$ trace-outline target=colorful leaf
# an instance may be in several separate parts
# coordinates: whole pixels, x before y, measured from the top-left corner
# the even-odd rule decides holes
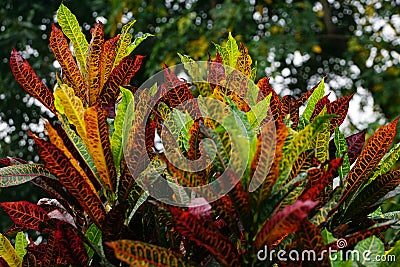
[[[250,77],[252,73],[252,67],[251,69],[252,61],[252,60],[248,52],[248,50],[246,46],[242,43],[240,43],[240,45],[237,60],[235,68],[245,75],[245,76]]]
[[[276,122],[277,121],[279,120],[281,107],[281,102],[277,94],[270,85],[268,77],[263,78],[257,82],[257,85],[259,89],[258,101],[260,101],[266,97],[267,96],[271,94],[270,107],[271,112]]]
[[[400,183],[400,169],[392,170],[384,174],[379,175],[369,184],[363,189],[360,192],[350,204],[343,215],[343,217],[354,216],[358,214],[363,214],[368,213],[369,209],[368,208],[372,206],[389,192],[395,189]]]
[[[15,239],[15,250],[17,254],[21,260],[23,259],[27,251],[26,248],[28,244],[28,241],[24,232],[18,232]]]
[[[135,23],[137,21],[136,20],[132,21],[131,21],[123,26],[118,43],[117,51],[115,57],[113,65],[113,69],[117,67],[120,63],[122,59],[128,55],[127,50],[128,47],[131,43],[132,38],[132,34],[130,33],[131,29]]]
[[[133,99],[133,94],[127,89],[120,87],[120,89],[123,95],[121,102],[118,104],[117,113],[114,122],[114,131],[112,134],[110,142],[111,142],[111,148],[114,160],[115,167],[119,170],[119,167],[122,155],[122,142],[128,136],[124,136],[124,132],[123,129],[124,125],[131,125],[134,118],[133,107],[134,100]],[[132,111],[126,110],[131,109]]]
[[[146,39],[149,37],[155,36],[154,35],[149,33],[145,33],[138,37],[130,44],[129,45],[126,49],[126,55],[127,55],[131,54],[136,47]]]
[[[315,156],[320,162],[324,162],[328,159],[329,155],[329,147],[330,133],[329,128],[330,130],[330,125],[329,121],[325,121],[322,126],[322,130],[318,132],[315,138],[315,147],[316,149]],[[325,114],[324,108],[323,110],[320,114]]]
[[[348,156],[348,152],[347,154],[348,149],[346,140],[343,134],[340,130],[339,127],[335,127],[334,142],[336,147],[336,151],[335,156],[338,157],[336,158],[343,157],[343,164],[340,166],[338,170],[340,178],[344,178],[350,170],[350,162]]]
[[[17,81],[25,91],[33,97],[41,102],[48,109],[55,114],[57,113],[54,104],[54,97],[52,93],[37,75],[27,61],[18,53],[16,49],[13,49],[10,58],[10,64],[12,72],[14,76]]]
[[[364,145],[365,141],[365,138],[366,130],[364,130],[359,133],[354,134],[346,138],[346,140],[348,147],[348,153],[350,164],[353,164],[356,160],[360,154]]]
[[[352,193],[354,193],[363,186],[375,169],[379,163],[381,159],[388,150],[395,136],[398,119],[397,119],[392,122],[386,126],[383,126],[376,131],[372,137],[370,137],[365,146],[353,168],[349,172],[346,179],[346,184],[341,201],[342,203]]]
[[[307,125],[304,129],[299,132],[290,140],[284,153],[282,159],[279,164],[279,169],[281,170],[278,181],[273,190],[277,190],[281,184],[285,182],[293,164],[296,159],[301,153],[310,148],[310,146],[313,142],[314,139],[319,132],[324,129],[324,123],[330,119],[334,115],[320,115],[315,118],[311,124]]]
[[[120,260],[126,263],[130,266],[173,266],[181,267],[188,266],[193,266],[193,265],[185,261],[181,256],[176,253],[169,250],[163,247],[158,246],[138,241],[126,240],[117,240],[119,241],[108,242],[107,245],[111,247],[114,251],[116,257]]]
[[[394,147],[390,149],[390,150],[382,159],[378,166],[378,170],[376,171],[371,179],[373,180],[379,175],[381,175],[389,171],[395,164],[399,158],[400,156],[400,143],[397,143]]]
[[[69,159],[56,147],[50,143],[36,137],[34,137],[35,141],[38,146],[39,154],[48,169],[58,178],[60,182],[80,204],[97,226],[101,227],[101,223],[104,219],[105,213],[102,203],[97,193],[92,191],[91,188],[69,161]]]
[[[307,120],[308,120],[309,122],[311,117],[316,104],[324,95],[325,91],[324,90],[325,87],[324,82],[324,77],[313,92],[309,99],[306,107],[302,114],[302,117]]]
[[[104,41],[104,37],[103,24],[100,22],[94,24],[94,28],[91,30],[92,38],[88,47],[88,52],[86,60],[87,80],[88,85],[87,102],[89,106],[93,106],[97,101],[101,88],[100,86],[101,82],[101,66],[102,52]]]
[[[50,178],[55,179],[55,178],[44,165],[40,164],[22,164],[20,165],[14,165],[0,168],[0,187],[8,187],[22,184],[30,181],[35,178],[39,176],[46,176]]]
[[[84,120],[86,127],[87,136],[87,140],[91,140],[85,144],[89,151],[92,156],[97,169],[99,173],[101,179],[106,189],[113,192],[116,184],[116,173],[113,156],[112,154],[109,136],[109,127],[107,123],[106,118],[105,112],[102,108],[96,105],[87,109],[84,115]]]
[[[279,244],[285,238],[290,234],[295,232],[301,227],[303,219],[306,218],[310,210],[312,210],[317,204],[317,202],[309,201],[310,200],[302,201],[298,200],[292,206],[287,206],[282,210],[274,214],[270,219],[265,222],[260,230],[257,234],[255,240],[255,244],[256,248],[260,249],[263,245],[268,245],[269,248],[273,248]]]
[[[327,95],[326,95],[319,100],[318,101],[316,104],[311,117],[310,118],[310,122],[318,115],[319,115],[322,110],[326,107],[326,105],[330,103],[329,97],[328,99],[330,93]]]
[[[217,44],[215,44],[216,49],[219,55],[221,56],[223,64],[229,66],[233,68],[236,66],[238,55],[239,57],[239,49],[235,39],[232,37],[231,32],[229,32],[228,41],[226,42],[226,46],[223,47]]]
[[[117,50],[117,46],[120,35],[117,35],[117,36],[108,40],[104,42],[103,49],[101,59],[101,69],[100,84],[100,88],[102,88],[109,76],[113,69],[113,66],[115,57]]]
[[[342,124],[345,119],[346,118],[349,106],[349,103],[354,94],[350,94],[352,95],[341,97],[338,99],[326,105],[328,114],[335,114],[340,116],[338,117],[332,118],[330,122],[331,122],[331,132],[333,132],[334,128],[334,127],[339,126]]]
[[[175,229],[182,235],[195,242],[197,245],[202,246],[209,250],[215,257],[219,261],[223,264],[229,266],[240,266],[239,262],[239,258],[235,247],[231,241],[210,224],[204,224],[192,214],[189,212],[176,207],[170,207],[170,210],[174,218],[175,225]]]
[[[70,162],[74,167],[80,174],[82,178],[84,178],[93,191],[95,192],[96,190],[92,181],[97,182],[94,184],[98,185],[97,181],[95,177],[90,177],[93,179],[90,179],[88,174],[87,173],[91,174],[91,172],[89,171],[84,172],[85,163],[77,162],[79,161],[75,158],[76,154],[74,155],[70,152],[77,152],[72,150],[76,147],[71,147],[67,148],[64,142],[68,143],[68,139],[64,138],[63,140],[59,133],[61,133],[61,129],[59,127],[59,131],[56,131],[47,120],[46,123],[46,128],[50,142],[63,152],[65,156],[69,159]]]
[[[269,196],[278,177],[279,173],[279,164],[283,156],[282,151],[283,146],[286,139],[288,135],[288,130],[284,123],[278,122],[276,125],[276,144],[274,156],[274,160],[271,167],[269,172],[259,190],[258,197],[258,205],[260,208],[260,204],[264,202]]]
[[[57,12],[57,19],[64,33],[70,40],[74,49],[74,52],[81,71],[85,78],[87,73],[86,68],[86,57],[88,49],[88,43],[83,33],[81,32],[79,24],[75,16],[71,12],[65,5],[61,4]]]
[[[102,233],[100,229],[94,224],[91,224],[85,234],[85,235],[92,245],[97,246],[101,241],[102,237]],[[90,259],[93,257],[94,253],[94,251],[89,247],[87,247],[87,252],[89,260]]]
[[[222,64],[222,59],[219,53],[217,53],[215,59],[208,62],[212,62],[209,65],[207,80],[210,84],[212,89],[214,89],[216,85],[221,84],[221,80],[222,81],[226,79],[225,69],[223,65]]]
[[[62,73],[71,84],[71,86],[74,90],[76,96],[77,96],[86,104],[86,96],[85,98],[86,90],[86,86],[85,81],[81,72],[75,60],[69,47],[68,42],[64,36],[63,32],[57,27],[53,23],[51,33],[49,41],[50,41],[50,46],[56,59],[60,65],[62,69]]]
[[[77,97],[76,97],[72,88],[64,84],[63,85],[57,86],[54,93],[56,100],[56,105],[57,109],[61,114],[65,114],[68,119],[69,123],[74,125],[78,134],[84,141],[86,144],[86,129],[85,124],[83,119],[85,111],[82,101]]]
[[[99,101],[102,105],[106,105],[110,103],[115,103],[120,92],[119,86],[123,86],[128,85],[129,81],[136,73],[139,69],[142,63],[144,56],[137,55],[135,59],[131,56],[127,56],[123,58],[120,62],[111,72],[101,91]]]
[[[13,267],[17,267],[22,266],[22,262],[15,250],[8,239],[0,233],[0,256],[7,262],[8,266]]]
[[[50,219],[47,214],[45,210],[39,206],[31,203],[27,201],[20,201],[18,202],[6,202],[0,203],[0,205],[12,220],[16,224],[22,226],[27,229],[32,229],[38,231],[40,230],[40,225],[46,221]]]

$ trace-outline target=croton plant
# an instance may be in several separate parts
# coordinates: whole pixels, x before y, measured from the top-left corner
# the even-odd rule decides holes
[[[42,139],[31,133],[40,156],[40,163],[30,163],[18,158],[1,158],[0,186],[9,188],[24,183],[30,183],[45,190],[50,197],[34,203],[26,201],[4,202],[0,205],[14,223],[0,238],[0,266],[273,266],[374,266],[395,264],[391,262],[368,262],[362,258],[349,260],[348,251],[381,255],[394,260],[400,248],[395,234],[389,241],[383,234],[390,228],[395,229],[399,216],[399,211],[385,212],[381,204],[399,194],[400,170],[393,168],[400,155],[400,144],[391,146],[396,134],[397,119],[379,129],[365,141],[365,131],[346,137],[339,127],[345,119],[352,95],[344,96],[332,102],[325,93],[323,80],[298,98],[287,94],[280,98],[270,85],[267,77],[255,82],[256,67],[243,44],[238,45],[230,33],[225,45],[216,45],[216,58],[210,58],[202,73],[199,64],[187,56],[179,55],[190,79],[185,80],[165,66],[163,82],[149,88],[143,86],[136,88],[128,85],[142,65],[143,56],[135,54],[135,49],[149,34],[134,38],[130,30],[134,22],[126,24],[118,36],[105,41],[102,23],[93,24],[90,43],[85,38],[74,15],[62,4],[57,13],[58,25],[53,25],[50,38],[50,47],[61,68],[54,91],[50,90],[35,73],[26,60],[14,49],[11,54],[10,63],[13,75],[25,91],[38,100],[56,116],[46,119],[46,129]],[[207,189],[188,192],[187,187],[194,188],[211,183],[223,175],[235,183],[226,193],[211,201]],[[195,161],[207,154],[211,159],[204,169],[193,171],[176,166],[174,157],[167,157],[168,146],[190,161]],[[181,109],[192,99],[204,100],[211,99],[223,104],[224,110],[219,110],[211,104],[203,108],[211,112],[200,112],[195,104],[189,112]],[[154,196],[153,188],[162,188],[166,197],[189,205],[174,205]],[[241,162],[243,142],[247,148],[247,161],[242,172],[236,171],[235,164]],[[306,258],[295,254],[284,257],[272,251],[295,251],[316,253]],[[231,112],[220,121],[208,115],[213,112]],[[43,238],[41,242],[34,242],[32,229]],[[155,141],[159,133],[163,147]],[[240,130],[246,133],[246,138],[241,138]],[[237,120],[242,128],[238,130]]]

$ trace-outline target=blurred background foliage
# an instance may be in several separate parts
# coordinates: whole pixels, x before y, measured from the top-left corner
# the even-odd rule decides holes
[[[258,65],[258,78],[266,75],[271,77],[271,82],[278,93],[298,95],[309,88],[326,75],[332,98],[356,92],[348,123],[349,129],[356,130],[367,127],[376,131],[377,125],[400,115],[400,65],[400,0],[379,1],[375,0],[321,0],[317,1],[231,0],[222,1],[212,0],[152,0],[148,1],[110,0],[81,1],[64,0],[63,2],[76,16],[88,38],[90,27],[97,19],[105,23],[107,38],[119,33],[123,24],[132,20],[137,20],[134,32],[137,36],[147,32],[156,35],[142,43],[136,52],[146,56],[146,65],[133,83],[139,84],[151,75],[160,70],[163,62],[170,66],[180,62],[176,52],[189,55],[198,60],[207,60],[210,54],[215,53],[212,42],[220,43],[227,38],[228,32],[232,32],[237,40],[246,44],[253,59]],[[38,0],[34,1],[2,0],[0,6],[0,151],[0,158],[11,156],[37,161],[32,142],[26,135],[28,129],[39,134],[44,129],[39,117],[47,112],[24,92],[14,80],[10,70],[8,60],[12,47],[17,47],[51,89],[54,85],[56,70],[53,57],[48,46],[48,38],[60,1]],[[0,199],[10,200],[27,191],[26,187],[20,187],[11,192],[0,191]],[[35,192],[30,197],[35,198]]]

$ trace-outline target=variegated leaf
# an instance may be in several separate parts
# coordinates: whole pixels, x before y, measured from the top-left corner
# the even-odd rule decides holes
[[[190,266],[194,266],[186,261],[179,255],[163,247],[158,246],[138,241],[126,240],[117,240],[119,241],[108,242],[107,245],[111,247],[114,251],[116,257],[123,262],[129,264],[129,266],[157,266],[161,267],[174,266],[181,267]]]
[[[59,180],[60,182],[79,203],[98,227],[101,227],[101,223],[105,217],[105,211],[97,192],[93,192],[90,186],[80,175],[79,173],[70,162],[68,158],[56,147],[52,144],[36,137],[33,138],[38,146],[39,154],[45,165]]]
[[[317,204],[317,202],[306,200],[308,201],[296,201],[292,206],[287,206],[282,210],[274,214],[270,219],[265,222],[260,230],[257,234],[255,240],[255,244],[256,248],[260,249],[264,245],[268,245],[269,248],[273,248],[277,246],[284,239],[290,234],[296,232],[300,228],[302,224],[302,220],[307,217],[309,211],[313,209]]]
[[[17,267],[22,266],[22,261],[17,254],[15,250],[8,239],[0,233],[0,257],[1,257],[5,260],[9,267]]]
[[[37,75],[27,61],[20,55],[16,49],[13,49],[10,58],[10,62],[11,70],[15,78],[25,91],[33,97],[38,100],[47,108],[52,112],[56,114],[57,113],[56,109],[54,105],[54,97],[52,93]]]
[[[35,204],[31,203],[27,201],[20,201],[18,202],[4,202],[0,203],[0,205],[3,209],[16,225],[24,227],[26,229],[31,229],[39,231],[41,224],[50,219],[45,210],[39,206]]]
[[[100,106],[96,105],[89,108],[85,111],[84,118],[86,128],[87,136],[87,140],[89,140],[86,145],[93,159],[103,184],[108,191],[113,192],[116,185],[116,171],[113,157],[111,149],[109,134],[109,127],[107,123],[106,118],[105,112]]]
[[[87,102],[91,107],[96,103],[100,93],[101,87],[101,65],[102,53],[104,41],[104,37],[103,24],[100,22],[94,24],[94,28],[91,30],[92,36],[88,49],[88,53],[86,59],[87,81],[88,87],[87,98]]]
[[[76,58],[83,76],[86,77],[87,72],[86,69],[86,57],[88,49],[88,43],[83,33],[81,32],[79,24],[75,16],[71,12],[65,5],[61,4],[57,12],[57,19],[64,33],[70,40],[74,49]]]
[[[0,187],[7,187],[19,185],[30,181],[35,178],[39,176],[45,176],[50,178],[55,180],[55,178],[44,165],[40,164],[21,164],[19,165],[14,165],[0,168]]]
[[[128,55],[127,53],[127,49],[128,47],[131,43],[132,38],[131,29],[135,23],[137,21],[133,20],[135,21],[131,21],[123,26],[120,37],[118,40],[118,44],[117,51],[115,55],[115,57],[113,65],[113,69],[120,64],[121,60]]]
[[[82,102],[79,98],[75,96],[73,89],[64,84],[57,87],[54,93],[56,98],[56,105],[57,109],[61,114],[65,114],[68,119],[69,123],[74,125],[79,136],[86,142],[86,129],[85,124],[83,119],[84,117],[85,110]]]
[[[50,41],[50,46],[56,59],[60,65],[62,69],[62,73],[71,84],[76,96],[80,98],[83,103],[86,103],[86,96],[85,98],[86,90],[86,84],[82,74],[75,60],[69,47],[68,42],[61,30],[53,24],[51,33],[49,41]]]
[[[227,266],[240,266],[238,253],[233,243],[228,238],[223,235],[212,225],[208,224],[204,224],[195,216],[189,212],[176,207],[170,207],[170,210],[174,218],[175,225],[175,229],[182,235],[196,243],[198,245],[204,247],[211,252],[218,261]]]

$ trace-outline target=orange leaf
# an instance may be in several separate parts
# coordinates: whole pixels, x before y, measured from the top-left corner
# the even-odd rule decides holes
[[[297,200],[293,205],[287,206],[282,210],[275,214],[267,221],[266,221],[257,235],[255,240],[255,244],[256,248],[260,249],[264,245],[268,245],[268,247],[272,248],[278,245],[284,239],[290,234],[296,232],[300,228],[302,224],[302,220],[307,217],[308,213],[316,206],[318,202],[308,201],[310,200],[304,201]]]
[[[71,85],[70,87],[74,88],[75,95],[79,97],[84,103],[86,102],[85,98],[86,86],[82,73],[81,73],[69,47],[68,42],[63,33],[60,29],[53,24],[51,34],[49,39],[51,48],[56,59],[59,63],[62,69],[63,74]]]
[[[250,77],[252,72],[251,63],[252,65],[252,60],[248,52],[248,50],[246,46],[242,43],[240,43],[239,54],[235,68],[241,72],[248,77]]]
[[[14,48],[10,57],[10,64],[12,72],[14,76],[17,81],[22,87],[26,92],[38,100],[46,107],[55,114],[57,113],[54,104],[54,97],[52,93],[41,80],[34,71],[27,61],[18,53]]]
[[[89,89],[87,101],[90,107],[95,104],[99,95],[101,89],[100,85],[101,67],[101,62],[102,50],[104,41],[104,37],[103,24],[101,23],[95,23],[93,29],[91,30],[92,36],[88,49],[88,52],[86,62],[86,68],[88,72],[88,89]]]
[[[381,159],[387,152],[396,134],[396,129],[399,118],[398,118],[393,121],[387,125],[380,128],[370,137],[360,155],[354,166],[350,171],[347,176],[346,182],[346,186],[338,206],[352,193],[353,193],[363,186],[364,184],[370,177],[379,163]]]
[[[105,112],[102,108],[97,105],[88,108],[85,112],[84,119],[86,127],[87,137],[87,141],[86,145],[89,151],[92,156],[97,169],[101,179],[106,189],[113,192],[115,187],[116,179],[116,172],[113,158],[111,148],[109,136],[109,127],[106,120],[106,116]]]
[[[79,203],[92,220],[94,221],[99,228],[101,228],[101,224],[105,217],[105,211],[97,192],[92,191],[91,187],[70,162],[70,161],[63,153],[63,152],[54,145],[35,136],[33,136],[36,144],[38,145],[38,151],[41,158],[47,168],[58,178],[60,182]]]
[[[117,49],[118,42],[120,35],[118,34],[117,36],[113,38],[106,41],[103,46],[102,56],[101,61],[101,65],[102,69],[101,70],[101,75],[100,88],[102,88],[104,84],[107,80],[112,71],[112,69]]]
[[[77,160],[71,153],[69,149],[65,146],[64,142],[57,132],[51,125],[47,120],[46,123],[46,130],[47,130],[50,142],[63,152],[65,156],[69,159],[70,162],[85,180],[88,184],[93,192],[97,192],[94,186],[88,176],[82,168],[81,163],[77,161]]]
[[[271,112],[276,122],[277,120],[278,122],[280,115],[281,105],[281,101],[279,97],[275,91],[271,86],[269,82],[269,77],[265,77],[260,80],[257,83],[258,89],[259,87],[259,92],[257,101],[259,102],[271,93],[272,93],[272,96],[270,102],[270,106]]]

